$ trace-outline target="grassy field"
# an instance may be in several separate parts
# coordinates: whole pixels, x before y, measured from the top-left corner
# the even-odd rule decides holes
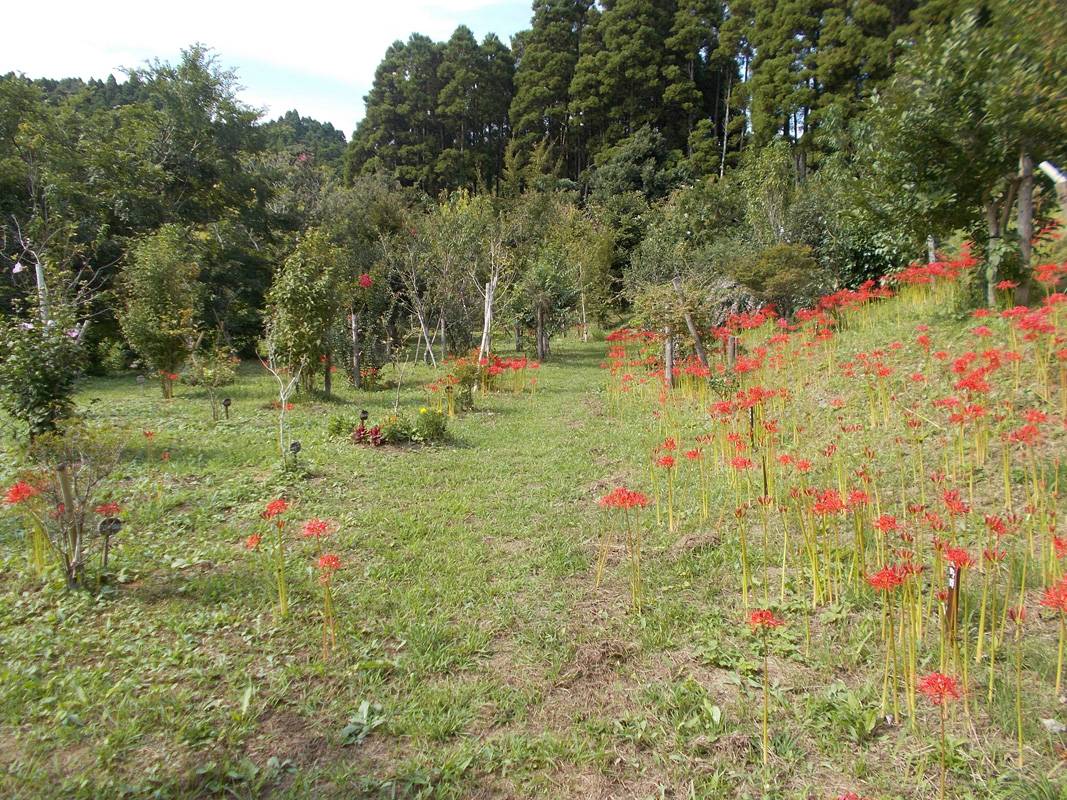
[[[24,526],[13,508],[0,517],[0,795],[15,797],[266,797],[835,798],[850,791],[875,799],[937,797],[944,754],[948,797],[1063,798],[1063,707],[1055,692],[1059,624],[1040,599],[1062,570],[1038,526],[1057,525],[1063,432],[1057,366],[1045,390],[1024,354],[1018,382],[1006,366],[992,391],[1008,411],[973,442],[928,405],[953,390],[952,360],[973,347],[975,322],[929,294],[909,300],[867,301],[831,340],[796,330],[790,343],[770,343],[771,325],[746,334],[746,356],[767,345],[766,363],[734,383],[690,381],[662,397],[636,342],[606,371],[608,344],[561,339],[537,374],[536,393],[478,393],[474,409],[449,421],[448,440],[436,445],[355,446],[347,436],[361,407],[375,420],[392,413],[393,391],[297,397],[288,418],[302,449],[288,469],[281,469],[273,383],[257,363],[241,366],[229,419],[213,421],[206,393],[186,386],[169,402],[127,377],[89,381],[78,404],[90,425],[120,428],[129,444],[96,499],[121,504],[125,526],[112,543],[108,580],[100,592],[68,591],[54,569],[37,578],[28,561]],[[964,572],[958,652],[946,652],[935,591],[943,565],[923,521],[949,487],[960,488],[970,508],[950,522],[977,564]],[[928,543],[910,545],[922,571],[915,600],[887,631],[884,600],[865,578],[895,560],[870,533],[878,511]],[[1049,416],[1029,459],[1008,466],[1018,520],[1002,561],[983,561],[983,514],[1006,514],[999,434],[1018,427],[1024,408]],[[642,512],[642,612],[631,610],[630,562],[620,536],[610,540],[601,586],[595,586],[599,546],[612,518],[596,501],[619,486],[661,498]],[[813,558],[800,528],[815,517],[779,455],[812,460],[807,487],[867,488],[870,510],[842,512],[832,545],[824,529]],[[291,502],[283,518],[291,609],[279,619],[249,536],[273,531],[260,514],[278,497]],[[323,653],[323,589],[316,566],[319,544],[342,562],[330,582],[342,645]],[[917,678],[942,669],[959,678],[966,694],[941,715],[913,686]],[[709,414],[709,404],[761,384],[791,394],[750,413]],[[422,387],[440,374],[420,366],[405,373],[400,405],[411,418],[435,399]],[[767,635],[766,673],[762,637],[746,623],[752,609],[770,608],[786,623]],[[878,351],[893,375],[868,379],[856,354]],[[25,463],[10,435],[3,441],[5,486]],[[319,542],[299,535],[312,517],[333,522],[332,533]],[[922,325],[948,357],[937,360],[914,343]],[[1010,320],[983,321],[1006,349]],[[1005,612],[1020,601],[1029,616],[1015,628]],[[991,575],[1000,600],[982,623]],[[656,463],[666,451],[678,458],[670,479]],[[924,438],[908,437],[911,414],[924,420]],[[862,513],[868,541],[854,546],[853,528]],[[730,468],[734,452],[752,458],[755,468]],[[778,426],[757,441],[756,420]],[[765,696],[769,723],[766,754],[762,743]]]

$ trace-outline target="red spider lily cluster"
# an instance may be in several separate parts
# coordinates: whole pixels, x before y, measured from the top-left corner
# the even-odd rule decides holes
[[[1001,283],[998,308],[981,309],[950,334],[926,324],[929,313],[962,302],[970,280],[981,277],[980,263],[965,250],[959,257],[910,267],[884,281],[834,293],[788,320],[768,309],[730,316],[722,326],[702,332],[708,363],[682,355],[666,375],[662,332],[623,329],[609,336],[603,371],[611,413],[620,420],[636,414],[647,429],[645,472],[658,523],[665,532],[714,529],[743,565],[739,591],[747,615],[754,592],[800,601],[809,613],[865,592],[880,599],[885,660],[883,711],[916,714],[916,696],[923,692],[917,665],[941,658],[938,674],[970,686],[969,671],[980,671],[985,688],[967,704],[1000,693],[1011,660],[1001,652],[1011,633],[1005,624],[1039,603],[1038,584],[1045,586],[1045,623],[1067,619],[1067,598],[1060,461],[1067,435],[1067,295],[1061,293],[1067,265],[1035,268],[1034,279],[1045,291],[1030,307],[1013,307],[1014,280]]]

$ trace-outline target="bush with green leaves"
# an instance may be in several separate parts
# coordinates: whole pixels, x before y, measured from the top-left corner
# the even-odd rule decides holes
[[[66,320],[62,314],[56,314],[45,324],[35,317],[33,321],[17,317],[8,318],[0,329],[0,404],[7,413],[23,424],[30,438],[55,429],[58,421],[70,414],[73,404],[73,394],[84,364],[84,352],[71,320]]]
[[[196,336],[195,312],[197,287],[196,283],[200,268],[196,262],[185,230],[178,225],[167,225],[142,241],[133,249],[133,256],[124,274],[125,308],[119,314],[122,330],[130,345],[152,369],[160,373],[164,397],[172,397],[174,375],[184,366],[195,344]]]
[[[447,420],[446,416],[440,409],[430,409],[423,407],[415,419],[411,437],[413,441],[430,442],[442,441],[446,437]]]

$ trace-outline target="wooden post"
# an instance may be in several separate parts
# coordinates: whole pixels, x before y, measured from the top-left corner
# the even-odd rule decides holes
[[[673,277],[673,285],[682,309],[687,327],[694,340],[694,345],[696,353],[701,364],[705,368],[709,368],[709,364],[704,346],[699,331],[691,314],[686,305],[680,277]]]

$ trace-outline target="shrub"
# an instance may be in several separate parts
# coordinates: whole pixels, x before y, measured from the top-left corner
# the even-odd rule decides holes
[[[397,444],[412,440],[412,428],[402,413],[398,412],[397,416],[388,416],[383,419],[380,424],[381,439],[384,443],[393,444]]]
[[[56,429],[57,422],[69,414],[73,405],[73,393],[84,362],[83,349],[70,326],[58,315],[46,323],[22,321],[12,318],[0,327],[0,406],[12,416],[24,424],[31,439],[39,434]]]
[[[421,408],[418,416],[416,417],[412,435],[413,441],[435,442],[443,440],[446,435],[446,416],[440,409],[433,409]]]

